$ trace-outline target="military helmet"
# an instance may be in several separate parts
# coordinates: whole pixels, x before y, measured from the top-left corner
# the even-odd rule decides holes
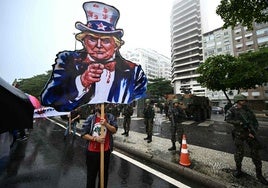
[[[145,102],[146,103],[150,103],[150,99],[146,99]]]
[[[247,97],[244,95],[242,94],[238,94],[234,96],[234,102],[237,103],[238,101],[247,100]]]

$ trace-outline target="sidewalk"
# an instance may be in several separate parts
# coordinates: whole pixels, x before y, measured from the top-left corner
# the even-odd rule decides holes
[[[251,158],[245,157],[243,161],[242,168],[243,172],[245,172],[245,176],[239,179],[237,179],[232,176],[232,172],[235,168],[235,163],[233,158],[233,154],[223,152],[188,144],[187,144],[188,152],[190,156],[191,166],[189,167],[180,166],[178,151],[169,151],[167,150],[171,145],[170,139],[160,138],[162,137],[153,136],[153,140],[151,143],[147,143],[144,139],[147,134],[131,131],[130,130],[129,137],[122,136],[123,129],[119,122],[119,127],[117,132],[114,137],[115,150],[120,151],[128,155],[134,155],[143,159],[148,160],[162,167],[170,170],[179,176],[187,177],[207,187],[245,187],[252,188],[265,187],[260,183],[259,183],[255,176],[255,167],[252,162]],[[263,174],[266,179],[268,179],[268,162],[263,161]],[[83,119],[77,128],[83,124]],[[132,121],[137,120],[133,116]],[[179,144],[177,142],[177,148],[179,148]],[[186,142],[187,140],[187,134],[186,136]]]
[[[180,176],[184,176],[195,180],[208,187],[256,187],[263,187],[263,185],[259,183],[255,177],[255,168],[250,158],[244,158],[243,163],[243,171],[247,173],[246,178],[237,179],[232,176],[232,171],[235,167],[234,159],[232,154],[209,149],[187,144],[188,150],[190,156],[191,166],[189,167],[184,167],[179,164],[179,158],[178,151],[174,152],[171,152],[166,149],[170,147],[170,140],[154,136],[152,143],[148,143],[142,139],[147,135],[136,132],[130,132],[129,137],[122,136],[123,129],[119,127],[118,132],[114,137],[115,139],[115,148],[123,151],[126,153],[130,153],[148,160],[173,171]],[[266,179],[268,175],[268,162],[263,162],[263,172]]]

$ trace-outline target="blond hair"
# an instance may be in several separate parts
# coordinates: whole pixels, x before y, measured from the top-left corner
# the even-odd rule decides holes
[[[75,38],[81,42],[83,43],[83,39],[88,35],[95,37],[98,37],[100,35],[104,37],[112,37],[114,40],[117,47],[119,47],[123,45],[124,43],[124,41],[120,39],[113,35],[105,34],[95,34],[91,32],[82,32],[77,34],[76,34]]]

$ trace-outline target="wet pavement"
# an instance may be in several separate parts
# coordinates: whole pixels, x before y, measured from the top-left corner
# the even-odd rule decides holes
[[[186,135],[187,148],[190,158],[191,164],[188,168],[179,164],[180,159],[178,151],[168,151],[167,148],[171,147],[171,142],[169,138],[163,138],[159,136],[159,133],[161,128],[160,124],[167,123],[163,115],[157,113],[156,115],[154,131],[153,140],[150,144],[143,140],[147,134],[141,133],[140,129],[144,129],[143,120],[142,118],[132,117],[131,126],[131,130],[128,138],[120,134],[123,132],[122,123],[122,118],[118,119],[119,128],[117,134],[114,135],[115,141],[115,149],[128,155],[132,155],[148,161],[157,166],[168,169],[173,172],[175,176],[181,176],[192,179],[207,187],[241,187],[250,188],[254,187],[258,188],[265,187],[260,183],[259,183],[255,176],[255,167],[249,157],[243,158],[242,171],[244,172],[244,176],[239,179],[233,177],[232,174],[235,168],[235,164],[232,153],[230,153],[189,144]],[[182,124],[186,127],[194,124],[199,127],[208,127],[213,124],[224,122],[224,115],[216,115],[210,120],[200,123],[197,125],[192,121],[187,121]],[[263,174],[266,179],[268,179],[268,161],[263,161]],[[139,129],[139,131],[131,131],[134,129]],[[213,139],[217,139],[217,135],[215,135]],[[179,148],[179,144],[177,143],[177,148]],[[81,127],[82,122],[80,124]]]
[[[188,152],[190,157],[191,165],[190,167],[185,167],[179,164],[180,159],[177,151],[173,151],[171,152],[167,150],[171,145],[170,139],[153,136],[153,141],[149,144],[145,141],[143,139],[146,135],[142,133],[131,131],[129,137],[125,137],[120,134],[124,130],[119,127],[118,134],[115,135],[115,147],[127,153],[142,157],[156,164],[172,170],[176,175],[191,178],[195,181],[197,181],[208,187],[246,187],[250,188],[255,187],[263,187],[255,177],[255,168],[250,158],[245,157],[243,161],[243,165],[242,169],[245,174],[241,179],[237,179],[232,176],[232,173],[235,167],[234,159],[232,154],[220,151],[197,146],[189,144],[187,144]],[[268,162],[263,160],[263,173],[265,178],[268,178]],[[209,124],[213,122],[205,122],[203,124]],[[177,148],[179,148],[179,144],[177,142]]]
[[[181,176],[192,179],[194,181],[198,182],[206,187],[264,187],[255,177],[255,168],[250,158],[244,157],[242,169],[245,174],[242,178],[237,179],[232,176],[232,172],[235,167],[232,153],[223,152],[218,150],[210,149],[187,143],[187,149],[191,163],[190,167],[186,167],[179,164],[180,159],[178,151],[169,151],[167,150],[171,145],[170,139],[159,137],[159,129],[162,126],[155,126],[153,140],[150,144],[144,141],[145,134],[141,132],[131,130],[128,138],[120,134],[123,132],[122,123],[122,118],[119,118],[119,128],[117,134],[114,135],[115,141],[115,150],[123,153],[127,155],[139,158],[159,168],[164,168],[169,170],[174,177]],[[12,164],[15,170],[9,175],[12,177],[20,178],[25,181],[26,176],[24,177],[16,177],[16,167],[21,161],[20,159],[25,157],[25,155],[31,160],[49,160],[50,165],[42,167],[40,172],[40,167],[35,166],[34,162],[29,169],[25,168],[30,173],[36,172],[35,179],[47,178],[47,185],[49,188],[50,182],[54,182],[63,184],[67,182],[58,182],[57,177],[63,173],[64,173],[64,165],[60,167],[63,171],[57,172],[55,164],[59,165],[59,161],[53,163],[53,152],[47,152],[45,146],[48,144],[53,144],[57,147],[65,148],[62,146],[57,144],[62,143],[62,137],[55,140],[54,143],[42,143],[42,141],[34,142],[33,140],[34,145],[31,145],[32,149],[30,154],[19,152],[23,150],[16,151],[14,155],[8,157],[15,157],[17,160],[17,164]],[[131,129],[134,129],[134,127],[144,129],[142,118],[132,117]],[[206,127],[218,121],[222,121],[222,116],[216,116],[220,120],[211,120],[204,122],[199,125],[201,127]],[[263,160],[263,174],[266,179],[268,179],[268,162]],[[161,118],[161,114],[157,114],[158,118],[155,123],[160,125],[165,123],[165,119]],[[42,158],[36,158],[35,152],[38,151],[44,154]],[[50,120],[65,124],[66,123],[59,118],[54,118]],[[83,160],[78,164],[84,165],[83,159],[77,158],[72,158],[69,160]],[[49,171],[50,177],[43,177],[42,174],[48,174],[44,171]],[[184,125],[189,126],[194,123],[190,121],[184,123]],[[80,130],[83,122],[83,119],[77,127]],[[57,128],[52,128],[47,131],[57,131]],[[0,170],[5,167],[0,165]],[[42,133],[46,136],[50,134]],[[31,142],[26,142],[26,144],[31,144]],[[84,174],[84,172],[82,173],[76,172],[79,174]],[[179,148],[178,142],[176,147]],[[34,126],[38,126],[36,122]],[[188,140],[186,134],[186,142]],[[77,146],[73,145],[74,149]]]

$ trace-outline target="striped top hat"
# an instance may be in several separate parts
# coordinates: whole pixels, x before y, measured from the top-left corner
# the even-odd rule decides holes
[[[89,1],[91,2],[86,2],[83,4],[83,8],[85,12],[87,19],[87,23],[86,25],[80,22],[76,22],[75,27],[79,30],[83,32],[91,31],[91,32],[103,34],[113,34],[120,38],[123,36],[123,30],[121,29],[116,29],[116,25],[118,20],[120,16],[119,10],[112,6],[101,2],[93,1]]]

